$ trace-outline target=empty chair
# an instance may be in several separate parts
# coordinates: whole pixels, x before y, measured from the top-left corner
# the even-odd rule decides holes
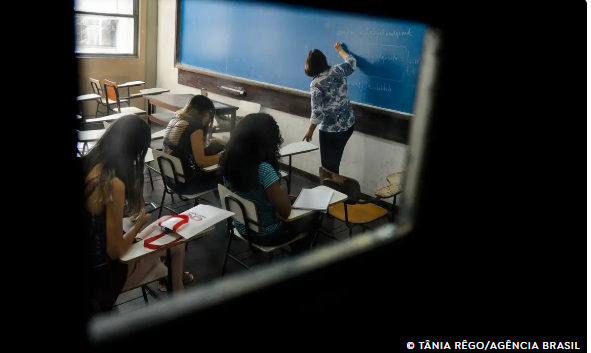
[[[119,113],[124,113],[141,115],[147,113],[145,111],[138,108],[129,106],[127,107],[121,107],[121,102],[118,89],[116,83],[105,79],[104,88],[106,94],[107,112],[108,115],[110,112]]]
[[[97,118],[99,113],[103,116],[108,114],[107,98],[106,98],[104,90],[101,87],[100,81],[98,79],[90,78],[90,83],[93,93],[97,94],[101,96],[101,98],[97,99],[97,106],[95,114],[95,118]],[[127,103],[128,107],[130,104],[129,99],[120,98],[120,103]],[[107,113],[104,113],[98,109],[100,106],[107,108]],[[116,103],[113,99],[110,103],[112,104]]]
[[[333,173],[320,166],[319,171],[320,179],[322,184],[347,195],[347,200],[329,207],[328,211],[330,216],[334,217],[344,222],[349,229],[349,236],[352,237],[352,230],[355,225],[360,225],[365,229],[369,229],[366,224],[377,220],[383,217],[392,217],[392,214],[385,209],[373,203],[381,197],[375,197],[368,200],[363,200],[359,182],[355,179]],[[324,232],[324,234],[331,235]]]

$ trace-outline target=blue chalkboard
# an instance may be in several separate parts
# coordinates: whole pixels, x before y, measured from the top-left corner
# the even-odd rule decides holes
[[[304,74],[305,60],[309,50],[316,48],[324,52],[331,66],[343,61],[334,48],[334,42],[340,42],[357,60],[358,70],[348,78],[349,96],[352,101],[407,113],[412,113],[425,25],[349,14],[251,2],[238,2],[215,0],[182,0],[180,22],[180,64],[252,80],[309,92],[311,79]]]

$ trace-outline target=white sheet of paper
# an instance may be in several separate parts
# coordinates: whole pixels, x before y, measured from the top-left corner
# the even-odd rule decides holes
[[[189,223],[182,225],[177,229],[176,233],[180,235],[186,239],[190,238],[212,226],[234,215],[234,213],[215,207],[207,205],[198,205],[180,214],[189,215]],[[178,218],[171,218],[161,223],[164,228],[173,229],[174,225],[180,221],[182,221]]]
[[[294,203],[292,208],[300,209],[315,210],[322,211],[327,209],[332,197],[334,190],[303,189]]]

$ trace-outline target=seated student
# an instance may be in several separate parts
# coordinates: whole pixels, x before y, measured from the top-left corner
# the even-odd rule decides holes
[[[183,164],[185,175],[185,182],[176,186],[179,192],[186,194],[194,194],[216,188],[219,180],[215,173],[204,172],[200,169],[217,164],[220,158],[220,154],[225,146],[223,141],[215,139],[210,140],[210,145],[206,145],[207,137],[215,115],[215,108],[213,102],[205,96],[197,95],[189,100],[184,108],[176,112],[174,117],[167,126],[163,143],[163,152],[179,158]],[[174,184],[174,179],[167,178],[167,183]]]
[[[85,206],[84,211],[87,226],[85,232],[88,247],[89,267],[93,268],[91,284],[93,297],[98,301],[102,310],[109,310],[123,289],[137,286],[159,258],[167,254],[159,250],[133,263],[123,264],[118,260],[132,245],[135,239],[143,239],[151,233],[158,221],[140,232],[143,226],[148,222],[150,215],[145,213],[143,196],[144,176],[143,172],[144,160],[150,141],[150,129],[146,122],[135,115],[129,115],[116,120],[106,131],[90,152],[80,159],[83,164],[85,179]],[[183,244],[171,248],[172,279],[174,291],[183,290],[183,274],[182,269],[185,251]],[[123,234],[123,220],[125,207],[135,221],[133,229]]]
[[[310,248],[314,240],[321,221],[321,214],[317,212],[294,222],[282,222],[276,215],[286,218],[291,214],[291,202],[286,191],[280,187],[279,160],[280,156],[279,151],[280,147],[283,142],[278,125],[271,115],[261,113],[256,113],[245,116],[236,127],[224,153],[220,161],[221,171],[226,187],[239,196],[253,202],[257,209],[258,222],[264,226],[260,228],[260,232],[254,235],[252,240],[255,244],[263,246],[276,246],[287,242],[302,233],[306,232],[310,235],[289,245],[294,253],[299,253]],[[246,230],[244,225],[234,221],[235,226],[241,235],[246,235]]]

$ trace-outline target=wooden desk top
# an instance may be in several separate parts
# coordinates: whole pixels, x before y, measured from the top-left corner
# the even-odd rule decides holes
[[[97,99],[101,98],[100,95],[92,93],[93,94],[88,94],[77,96],[76,100],[80,102],[81,101],[88,101]]]
[[[157,139],[164,138],[166,128],[151,134],[151,138],[152,140]]]
[[[319,149],[319,147],[311,143],[304,141],[296,142],[283,147],[279,152],[282,157],[299,154],[317,150]]]
[[[141,88],[140,93],[145,96],[148,95],[154,95],[163,93],[171,91],[169,90],[171,89],[159,88],[151,88],[147,89],[142,89]]]
[[[151,104],[158,105],[158,103],[169,106],[177,110],[182,109],[186,104],[194,95],[192,94],[158,94],[160,95],[146,97],[150,102]],[[217,112],[221,113],[223,112],[234,111],[238,110],[238,107],[233,106],[212,100],[212,101]]]
[[[118,88],[122,88],[138,86],[146,83],[142,81],[131,81],[121,84],[117,85]]]
[[[218,163],[214,165],[208,167],[202,168],[200,168],[204,171],[209,172],[213,172],[219,170],[221,168]]]
[[[86,122],[89,123],[99,122],[116,120],[124,116],[128,115],[130,114],[122,113],[118,113],[120,114],[115,114],[97,118],[87,119]]]
[[[96,130],[78,131],[78,140],[81,142],[86,142],[99,140],[106,130],[104,129],[100,129],[102,130]]]
[[[145,163],[148,163],[154,161],[153,153],[151,152],[154,151],[150,148],[148,148],[145,158]]]
[[[329,190],[333,190],[334,192],[330,202],[329,206],[345,201],[347,199],[347,195],[323,185],[317,187],[313,189]],[[293,207],[289,216],[285,221],[291,222],[306,216],[316,211],[311,210],[293,209]]]
[[[401,179],[403,172],[398,172],[390,175],[385,179],[391,184],[387,186],[380,189],[375,192],[375,195],[381,198],[387,198],[392,197],[401,193],[402,192],[401,183]]]

